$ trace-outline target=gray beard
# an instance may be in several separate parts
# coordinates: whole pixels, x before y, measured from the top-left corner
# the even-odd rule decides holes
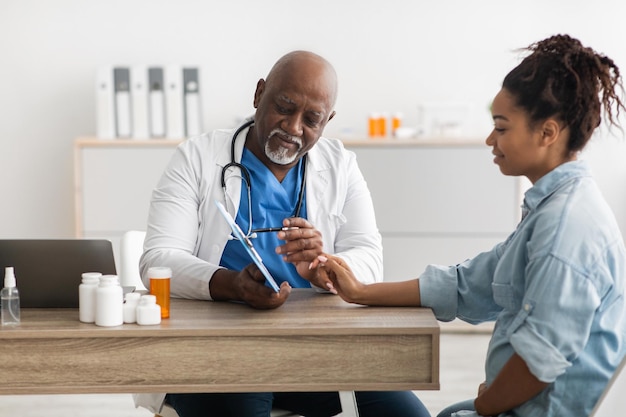
[[[265,148],[264,150],[267,157],[274,163],[280,165],[287,165],[295,161],[298,156],[298,152],[293,153],[292,155],[288,154],[289,149],[284,147],[280,147],[276,150],[271,150],[269,146],[269,140],[265,142]],[[302,148],[303,143],[301,139],[297,137],[291,137],[298,145],[298,151]],[[270,133],[270,137],[276,132],[286,134],[278,129],[276,129]]]
[[[287,165],[293,162],[297,157],[297,153],[289,155],[288,153],[288,149],[281,147],[273,151],[270,149],[268,143],[265,146],[265,153],[268,158],[274,163],[280,165]]]

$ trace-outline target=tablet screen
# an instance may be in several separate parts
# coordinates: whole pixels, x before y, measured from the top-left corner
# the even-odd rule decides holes
[[[231,228],[234,236],[244,247],[254,262],[265,277],[268,284],[275,292],[279,292],[279,287],[267,268],[264,264],[261,257],[255,249],[250,239],[246,237],[240,227],[236,223],[231,215],[227,211],[222,203],[216,200],[215,202],[219,210]]]

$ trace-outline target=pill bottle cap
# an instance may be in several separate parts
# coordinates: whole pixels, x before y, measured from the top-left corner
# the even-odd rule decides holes
[[[141,296],[141,294],[136,292],[130,292],[125,294],[125,301],[130,302],[138,302]]]
[[[156,279],[171,278],[172,273],[171,268],[167,267],[152,267],[148,269],[148,277]]]
[[[146,295],[142,295],[140,299],[140,304],[146,305],[149,304],[156,304],[156,297],[155,295],[147,294]]]
[[[98,272],[86,272],[81,275],[82,279],[81,282],[84,283],[97,284],[102,274]]]
[[[117,275],[102,275],[100,278],[100,285],[102,286],[115,285],[119,285],[119,280]]]
[[[14,268],[12,267],[5,267],[5,271],[4,286],[6,288],[12,288],[16,286],[16,281],[14,273]]]

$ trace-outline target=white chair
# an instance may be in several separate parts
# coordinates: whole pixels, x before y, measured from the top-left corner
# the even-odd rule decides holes
[[[130,286],[135,287],[135,290],[147,290],[141,279],[139,269],[139,262],[143,249],[143,245],[146,233],[145,231],[138,231],[134,230],[125,232],[120,243],[120,270],[118,274],[120,279],[121,286]]]
[[[590,415],[590,417],[613,417],[617,415],[624,415],[626,408],[626,356],[625,356],[616,370]]]
[[[160,414],[155,414],[155,417],[179,417],[175,410],[170,406],[168,404],[164,404]]]
[[[143,245],[146,233],[145,231],[140,231],[132,230],[125,233],[121,239],[120,250],[120,282],[122,286],[134,286],[136,290],[146,290],[141,278],[139,270],[139,260],[143,251]],[[358,417],[358,413],[355,396],[353,391],[342,391],[339,393],[343,412],[338,415],[344,417]],[[173,408],[165,404],[160,414],[158,414],[154,417],[179,417]],[[273,409],[271,413],[271,417],[296,417],[297,415],[285,410]]]

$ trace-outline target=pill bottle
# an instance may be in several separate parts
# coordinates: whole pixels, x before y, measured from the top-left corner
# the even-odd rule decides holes
[[[368,136],[371,138],[375,138],[379,136],[379,122],[380,114],[378,113],[370,113],[368,117]]]
[[[81,284],[79,286],[79,321],[87,323],[95,323],[96,307],[96,291],[98,287],[100,278],[102,274],[98,272],[84,272],[82,276]]]
[[[149,285],[150,286],[149,293],[156,297],[156,302],[161,308],[161,318],[170,318],[170,284],[172,272],[169,267],[152,267],[148,269]]]
[[[392,136],[396,137],[396,130],[400,128],[402,124],[403,114],[401,113],[394,113],[391,120],[391,130]]]
[[[388,113],[381,113],[378,118],[377,121],[378,126],[377,129],[378,135],[382,138],[386,137],[388,133],[387,130],[387,124],[389,116]]]
[[[124,299],[123,310],[123,319],[124,323],[136,323],[136,312],[139,302],[141,295],[142,294],[134,292],[130,292],[125,295]]]
[[[13,267],[5,267],[4,286],[0,292],[0,300],[1,306],[0,321],[3,326],[7,325],[9,326],[18,325],[20,322],[20,299],[19,292],[16,286],[16,281]]]
[[[139,301],[136,311],[136,318],[137,324],[142,325],[155,325],[161,323],[161,310],[160,306],[156,302],[156,296],[149,294],[145,295],[142,295]]]
[[[112,326],[118,326],[123,324],[123,290],[119,283],[119,278],[115,275],[102,275],[96,293],[96,311],[95,324],[99,326],[111,327]]]

